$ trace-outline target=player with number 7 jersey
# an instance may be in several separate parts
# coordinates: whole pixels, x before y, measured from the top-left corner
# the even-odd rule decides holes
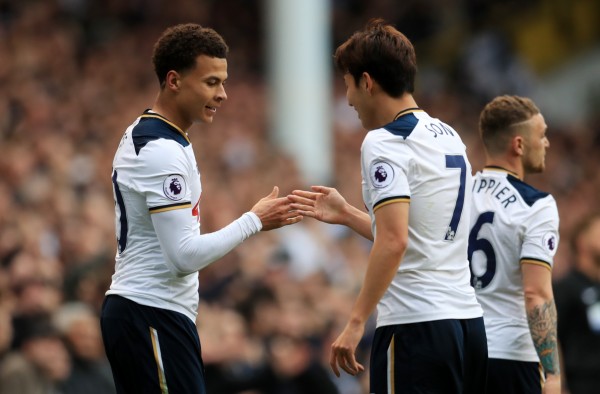
[[[377,325],[381,326],[447,319],[467,319],[481,317],[482,311],[472,287],[468,285],[470,274],[467,259],[467,252],[472,186],[471,166],[465,152],[465,147],[458,133],[450,126],[417,108],[411,108],[398,114],[393,122],[367,134],[361,149],[363,186],[363,199],[371,220],[373,235],[377,226],[375,212],[387,204],[403,200],[409,202],[408,245],[397,275],[379,303]]]
[[[376,18],[338,47],[334,56],[336,67],[343,74],[348,104],[354,108],[367,132],[361,148],[362,194],[367,213],[351,205],[334,189],[315,185],[311,191],[294,191],[291,198],[298,213],[326,222],[346,225],[361,235],[373,241],[362,286],[342,332],[332,344],[330,366],[338,377],[340,368],[353,376],[365,369],[356,359],[355,352],[369,316],[377,309],[377,325],[372,341],[370,365],[370,394],[410,392],[480,394],[486,389],[487,347],[482,309],[469,282],[470,274],[467,254],[472,186],[471,167],[466,154],[466,148],[459,135],[453,128],[419,108],[413,96],[416,58],[412,44],[407,37],[390,25]]]

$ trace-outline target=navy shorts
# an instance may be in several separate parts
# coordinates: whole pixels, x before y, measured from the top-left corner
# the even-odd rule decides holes
[[[426,393],[447,394],[480,394],[485,392],[488,360],[487,343],[483,318],[460,320],[451,319],[380,327],[376,329],[371,353],[370,370],[370,393],[375,394],[395,393],[400,394]]]
[[[487,394],[503,394],[507,393],[516,394],[541,394],[544,380],[541,364],[538,362],[529,362],[490,358],[488,365],[488,377]]]
[[[173,311],[141,305],[120,296],[110,295],[105,298],[101,315],[101,327],[105,350],[110,363],[118,394],[164,394],[168,393],[195,394],[205,394],[204,372],[199,337],[194,322],[184,315]]]

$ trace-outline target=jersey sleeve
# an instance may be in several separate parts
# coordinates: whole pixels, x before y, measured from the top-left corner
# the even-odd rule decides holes
[[[181,211],[174,210],[152,216],[152,222],[167,262],[171,270],[178,275],[187,275],[205,267],[223,256],[249,237],[262,229],[262,224],[257,215],[252,212],[247,212],[239,218],[223,228],[212,233],[202,234],[192,231],[188,214]]]
[[[138,190],[145,195],[148,208],[151,213],[155,213],[184,208],[191,208],[191,199],[190,176],[192,172],[182,147],[175,142],[161,140],[160,143],[150,142],[140,153],[141,166],[137,183]]]
[[[372,132],[367,135],[364,141],[362,148],[362,164],[365,174],[365,181],[372,197],[373,206],[368,208],[373,211],[385,205],[396,202],[409,202],[411,195],[407,176],[408,172],[408,154],[404,154],[397,150],[405,150],[407,146],[400,144],[386,141],[382,132]]]
[[[527,260],[552,268],[553,264],[553,258],[557,250],[559,239],[559,218],[556,203],[552,196],[549,196],[539,201],[535,204],[540,204],[539,208],[534,211],[529,221],[524,235],[520,259]]]

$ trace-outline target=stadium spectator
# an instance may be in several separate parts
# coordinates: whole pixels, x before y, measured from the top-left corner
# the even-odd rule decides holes
[[[49,316],[45,314],[35,314],[15,319],[15,334],[13,350],[4,357],[0,363],[0,394],[24,393],[31,394],[38,394],[61,393],[64,383],[71,373],[71,360],[59,332],[53,325]]]
[[[558,314],[558,337],[562,351],[564,368],[565,384],[571,394],[584,394],[596,392],[600,384],[600,214],[596,213],[584,217],[574,228],[571,240],[571,246],[573,253],[573,267],[567,276],[555,283],[556,303]]]

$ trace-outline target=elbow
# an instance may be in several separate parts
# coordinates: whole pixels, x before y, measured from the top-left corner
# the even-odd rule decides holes
[[[162,250],[168,267],[172,274],[177,277],[182,277],[190,274],[196,271],[189,266],[189,262],[191,257],[186,254],[184,250],[176,250],[166,251]]]
[[[173,258],[169,256],[169,257],[166,258],[167,264],[172,274],[177,277],[182,277],[188,275],[193,272],[188,269],[186,269],[185,265],[181,258]]]
[[[540,293],[538,289],[534,287],[530,286],[524,286],[523,291],[525,302],[528,303],[540,299]]]
[[[408,244],[408,236],[397,236],[389,239],[386,243],[390,252],[394,255],[402,258],[407,248]]]
[[[524,286],[524,299],[526,305],[535,305],[539,304],[544,303],[552,299],[552,294],[533,286]]]
[[[402,259],[407,248],[408,243],[407,240],[400,240],[402,241],[397,242],[395,246],[392,251],[399,259]]]
[[[403,257],[405,252],[408,245],[408,239],[404,237],[387,237],[383,239],[377,237],[374,242],[379,244],[385,252],[384,252],[390,259],[390,261],[397,261],[399,265]]]

